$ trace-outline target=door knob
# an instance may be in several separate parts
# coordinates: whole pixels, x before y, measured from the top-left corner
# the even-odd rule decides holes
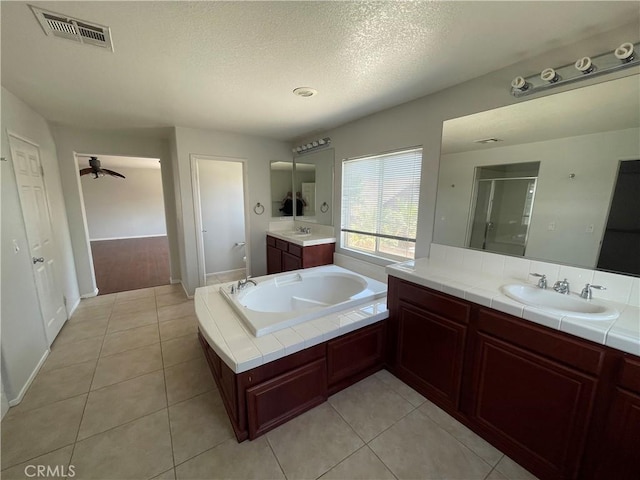
[[[44,257],[32,257],[32,260],[33,264],[40,263],[44,262]]]

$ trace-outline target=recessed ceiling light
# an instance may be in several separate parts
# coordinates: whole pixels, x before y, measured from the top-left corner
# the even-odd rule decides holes
[[[296,95],[302,97],[311,97],[316,95],[317,94],[317,90],[309,87],[299,87],[295,89],[294,88],[293,93]]]
[[[494,138],[487,138],[485,139],[475,140],[474,143],[486,144],[490,143],[494,143],[502,141],[502,139]]]

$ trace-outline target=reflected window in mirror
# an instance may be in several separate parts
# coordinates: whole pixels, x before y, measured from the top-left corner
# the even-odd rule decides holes
[[[636,275],[630,268],[631,262],[623,261],[614,266],[600,266],[599,259],[605,235],[609,223],[610,211],[620,163],[640,158],[640,103],[639,75],[629,76],[517,103],[513,105],[445,121],[443,129],[433,243],[468,248],[471,219],[477,204],[476,169],[495,165],[540,162],[526,238],[525,258],[592,269],[596,268]],[[615,254],[621,259],[638,258],[637,250],[628,247],[634,242],[620,241]],[[637,219],[637,206],[632,202],[621,202],[621,213]],[[478,139],[496,138],[501,141],[488,144],[478,143]],[[504,254],[521,255],[516,252]]]

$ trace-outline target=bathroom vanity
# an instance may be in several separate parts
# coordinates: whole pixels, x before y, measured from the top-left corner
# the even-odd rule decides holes
[[[482,304],[489,303],[478,297],[478,289],[441,276],[426,276],[390,267],[388,301],[390,316],[387,326],[387,368],[409,385],[542,479],[568,478],[640,479],[640,463],[637,459],[636,447],[640,441],[640,357],[527,320]],[[491,297],[491,286],[486,286],[485,296]],[[494,294],[505,305],[516,306]],[[465,295],[480,302],[465,300]]]
[[[327,237],[323,235],[306,234],[298,235],[294,232],[273,232],[267,235],[267,273],[271,274],[324,265],[332,264],[336,238]]]

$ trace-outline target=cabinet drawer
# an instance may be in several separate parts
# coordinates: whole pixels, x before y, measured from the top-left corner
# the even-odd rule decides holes
[[[468,323],[471,307],[467,302],[456,300],[443,294],[438,293],[427,288],[416,285],[408,282],[401,281],[397,288],[399,299],[437,314],[443,317],[463,323]]]
[[[276,246],[276,239],[273,237],[267,235],[267,245],[270,246]]]
[[[288,249],[289,242],[283,240],[277,239],[275,239],[275,246],[279,249],[286,252]]]
[[[485,332],[516,345],[561,362],[590,374],[598,374],[602,368],[605,353],[604,348],[597,345],[590,345],[581,339],[573,338],[566,334],[548,329],[509,315],[482,308],[478,312],[478,330]]]
[[[288,252],[293,255],[300,258],[302,257],[302,254],[303,248],[295,244],[291,243],[289,243],[288,248]]]

